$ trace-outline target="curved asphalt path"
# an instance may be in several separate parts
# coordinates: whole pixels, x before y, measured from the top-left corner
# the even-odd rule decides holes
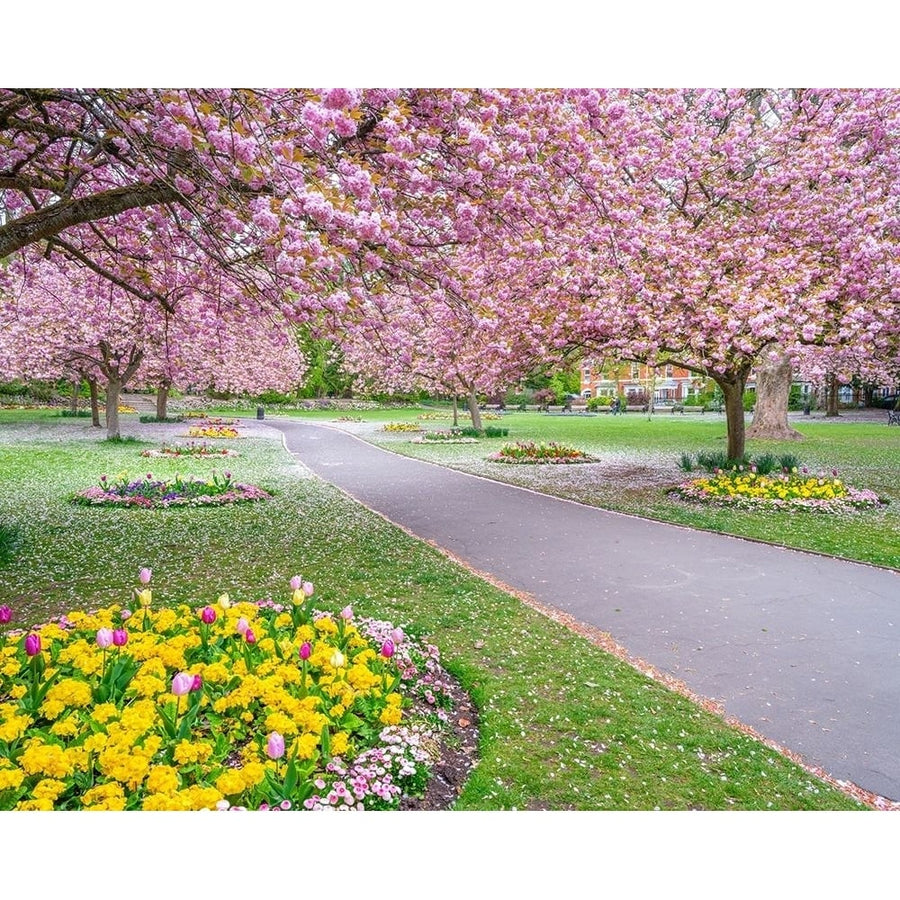
[[[892,800],[900,800],[900,573],[613,513],[483,479],[381,450],[337,429],[299,422],[267,421],[284,433],[287,448],[314,473],[418,536],[436,543],[478,570],[606,632],[633,655],[676,677],[698,694],[721,701],[726,712],[835,777]]]

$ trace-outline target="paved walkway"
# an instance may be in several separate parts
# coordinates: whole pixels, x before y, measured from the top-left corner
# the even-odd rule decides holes
[[[616,514],[478,478],[381,450],[337,429],[298,422],[266,420],[284,433],[288,449],[315,473],[422,538],[433,541],[473,567],[606,632],[631,653],[683,681],[697,694],[720,701],[728,713],[832,775],[889,799],[900,800],[900,573]]]

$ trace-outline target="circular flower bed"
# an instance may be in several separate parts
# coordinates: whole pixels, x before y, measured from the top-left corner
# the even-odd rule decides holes
[[[392,423],[388,423],[383,426],[382,430],[386,432],[418,432],[422,430],[417,424],[406,422]]]
[[[154,450],[146,450],[141,452],[141,457],[235,457],[240,455],[238,451],[222,447],[212,447],[204,442],[199,444],[193,441],[187,444],[164,444],[161,448]]]
[[[488,461],[512,464],[570,464],[596,462],[597,459],[576,448],[571,447],[554,442],[536,444],[532,442],[517,442],[504,445],[501,449],[487,457]]]
[[[311,610],[313,586],[293,577],[289,603],[232,603],[226,593],[212,606],[151,609],[150,569],[142,569],[133,612],[115,605],[92,613],[74,612],[23,635],[10,633],[0,641],[0,809],[389,809],[425,787],[432,753],[448,720],[449,689],[435,648],[412,641],[390,623],[356,618],[349,606],[337,616]]]
[[[419,437],[411,440],[412,443],[441,444],[450,444],[479,443],[476,438],[464,436],[457,430],[452,429],[448,431],[426,431]]]
[[[196,426],[192,426],[188,428],[187,436],[193,438],[219,439],[226,438],[235,438],[239,437],[239,432],[233,426],[214,424],[204,424]]]
[[[417,420],[427,421],[442,420],[450,418],[450,413],[428,412],[429,413],[424,413],[417,416]]]
[[[751,509],[763,507],[801,509],[825,512],[835,512],[852,508],[872,508],[886,503],[873,491],[855,489],[844,484],[834,469],[829,477],[825,473],[813,474],[794,470],[777,474],[760,475],[752,468],[740,467],[728,470],[717,469],[712,475],[687,481],[670,491],[672,495],[694,502]]]
[[[271,495],[257,486],[234,482],[229,471],[220,476],[214,473],[209,479],[183,478],[177,475],[170,481],[154,479],[152,472],[133,480],[124,472],[111,481],[106,475],[101,476],[99,485],[77,492],[72,499],[75,504],[89,506],[119,506],[149,508],[180,506],[201,507],[271,499]]]

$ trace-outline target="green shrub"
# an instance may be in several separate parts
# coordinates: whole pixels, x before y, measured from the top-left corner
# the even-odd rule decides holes
[[[80,409],[73,412],[71,409],[59,409],[58,415],[62,417],[91,417],[91,411]]]
[[[483,431],[483,437],[490,438],[507,437],[509,432],[508,428],[493,426],[486,426]]]
[[[282,405],[293,402],[295,398],[291,395],[285,394],[275,390],[268,390],[258,395],[254,398],[257,403],[265,405]]]
[[[592,412],[609,407],[613,398],[602,396],[589,398],[586,405],[587,411]]]
[[[692,472],[694,468],[693,458],[691,454],[682,452],[679,463],[681,469],[686,472]]]
[[[759,475],[767,475],[779,468],[778,461],[774,455],[770,453],[766,453],[755,458],[753,462]]]
[[[724,451],[701,451],[697,456],[697,467],[701,468],[709,472],[714,472],[718,469],[727,470],[741,466],[749,467],[750,463],[750,458],[746,453],[741,459],[729,459]]]
[[[800,462],[797,456],[792,453],[786,453],[778,456],[778,465],[784,470],[791,471],[792,469],[800,467]]]
[[[804,398],[800,385],[792,385],[790,389],[788,403],[788,409],[794,411],[802,409],[806,402],[806,398]]]
[[[756,390],[745,391],[743,395],[743,408],[745,412],[752,411],[756,403]]]
[[[167,416],[159,419],[156,415],[141,415],[138,420],[142,423],[180,423],[184,421],[183,415]]]

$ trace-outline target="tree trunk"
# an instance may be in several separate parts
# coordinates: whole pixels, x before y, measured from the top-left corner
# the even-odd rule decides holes
[[[73,379],[72,384],[72,394],[69,407],[70,411],[73,416],[77,415],[78,403],[78,397],[81,385],[81,378]]]
[[[826,374],[826,417],[839,417],[838,404],[838,386],[836,376],[832,373]]]
[[[746,382],[746,374],[735,376],[731,380],[715,379],[723,394],[727,428],[727,456],[729,460],[741,460],[745,452],[745,421],[743,405],[743,395]]]
[[[455,393],[453,396],[453,418],[452,427],[458,427],[458,398]]]
[[[747,432],[747,437],[754,439],[777,440],[803,440],[803,435],[788,424],[788,406],[793,373],[790,358],[787,354],[782,353],[778,356],[765,358],[757,368],[756,389],[756,402],[752,424]]]
[[[163,382],[158,386],[156,400],[156,416],[158,420],[164,420],[167,416],[167,404],[169,389],[169,383]]]
[[[105,407],[106,411],[107,438],[111,439],[120,437],[118,408],[122,386],[122,380],[119,378],[109,378],[107,383],[106,394],[106,403]]]
[[[88,383],[90,392],[90,396],[92,423],[92,427],[101,427],[99,411],[99,401],[97,381],[95,377],[88,377]]]
[[[467,394],[467,404],[471,417],[473,427],[478,431],[482,431],[483,429],[481,417],[476,395],[475,390],[473,389]]]

